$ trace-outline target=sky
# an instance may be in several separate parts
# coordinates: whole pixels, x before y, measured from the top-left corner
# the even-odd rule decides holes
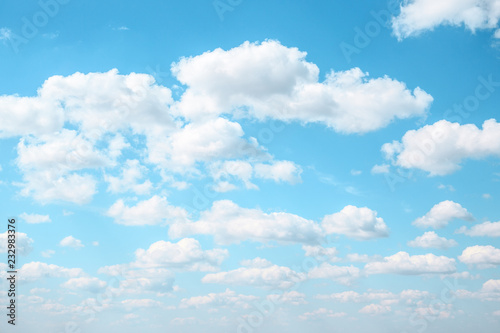
[[[125,1],[29,0],[0,2],[0,206],[3,222],[0,232],[1,332],[237,332],[395,332],[497,332],[500,322],[500,189],[500,65],[500,0],[427,0],[277,1],[247,0]],[[9,324],[6,306],[10,303],[7,259],[9,218],[16,220],[16,325]]]

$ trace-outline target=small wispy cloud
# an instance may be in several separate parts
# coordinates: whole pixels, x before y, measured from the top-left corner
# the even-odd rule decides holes
[[[0,40],[10,40],[12,37],[12,31],[10,29],[6,28],[0,28]]]

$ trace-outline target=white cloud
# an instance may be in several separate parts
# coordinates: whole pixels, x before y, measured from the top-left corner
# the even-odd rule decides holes
[[[367,263],[365,267],[365,272],[368,274],[390,274],[413,275],[428,274],[451,273],[456,272],[455,259],[450,258],[443,256],[437,256],[430,253],[423,255],[417,255],[411,256],[405,252],[399,252],[391,256],[384,258],[384,261]]]
[[[113,132],[131,127],[136,133],[145,133],[149,131],[156,131],[160,128],[169,128],[173,126],[173,120],[167,111],[168,106],[173,102],[170,89],[155,84],[155,80],[151,75],[132,73],[128,75],[119,75],[117,70],[113,69],[105,73],[91,73],[87,74],[77,73],[66,77],[60,76],[53,76],[48,79],[39,90],[39,100],[59,101],[63,103],[67,120],[74,124],[79,124],[84,132],[100,135],[107,131]]]
[[[182,128],[174,131],[166,137],[163,133],[159,136],[149,135],[147,144],[149,156],[148,157],[149,162],[156,164],[168,169],[179,173],[196,172],[195,165],[199,162],[211,162],[223,159],[234,159],[244,157],[250,157],[257,160],[265,160],[270,158],[270,155],[265,152],[264,148],[260,146],[255,138],[251,138],[247,140],[243,138],[244,132],[240,124],[223,118],[217,118],[215,119],[210,119],[200,123],[189,123]]]
[[[153,293],[159,296],[163,296],[173,290],[174,274],[169,270],[162,268],[139,269],[131,268],[124,266],[113,266],[100,268],[98,272],[118,277],[123,277],[124,279],[120,281],[119,286],[111,289],[111,292],[116,295],[129,294],[141,295],[145,293]]]
[[[97,150],[94,142],[73,130],[63,130],[42,136],[21,138],[17,147],[18,157],[16,161],[19,168],[23,174],[23,180],[21,194],[25,196],[31,196],[44,203],[57,200],[67,201],[81,204],[89,202],[96,191],[96,181],[92,175],[77,173],[84,169],[94,169],[112,165],[114,162],[106,156],[105,152]]]
[[[361,175],[362,173],[362,171],[361,170],[357,170],[353,169],[350,171],[351,175],[356,176]]]
[[[241,266],[251,267],[258,268],[265,268],[270,267],[274,264],[268,260],[263,258],[257,257],[258,258],[242,260],[240,263]]]
[[[212,163],[209,167],[209,171],[213,179],[218,182],[219,189],[216,191],[221,192],[226,192],[237,188],[236,186],[222,179],[228,179],[231,177],[241,180],[245,185],[246,189],[257,189],[257,186],[251,182],[253,175],[253,168],[252,164],[246,161],[236,160],[229,160],[231,161],[217,162]]]
[[[19,278],[26,281],[37,281],[44,277],[67,278],[74,278],[83,276],[84,274],[83,270],[79,268],[67,268],[59,266],[53,264],[49,264],[40,262],[31,262],[23,265],[19,271]]]
[[[374,174],[384,174],[389,173],[390,169],[390,165],[386,164],[381,164],[383,165],[374,165],[371,170],[371,173]]]
[[[429,248],[445,249],[459,245],[455,240],[449,240],[443,237],[439,237],[434,231],[429,231],[431,232],[426,232],[421,236],[416,237],[416,239],[408,242],[408,246],[412,247]]]
[[[272,118],[287,121],[320,122],[342,133],[362,133],[371,131],[387,126],[392,120],[424,115],[432,100],[431,96],[418,88],[412,92],[406,88],[405,84],[387,77],[372,79],[367,79],[367,74],[356,68],[343,72],[329,72],[324,82],[319,82],[319,69],[315,64],[305,61],[306,53],[294,48],[283,47],[279,42],[270,40],[259,44],[246,42],[239,46],[227,51],[219,49],[194,57],[184,58],[172,65],[172,71],[179,81],[189,87],[174,108],[175,112],[190,119],[198,120],[209,117],[216,117],[223,113],[246,114],[261,120]]]
[[[213,283],[229,285],[245,285],[273,289],[287,289],[291,288],[295,285],[306,280],[306,274],[294,271],[287,267],[274,265],[263,267],[253,267],[255,266],[241,267],[231,271],[208,274],[202,278],[202,283]]]
[[[276,182],[287,182],[291,184],[297,183],[301,181],[300,174],[302,173],[302,169],[292,162],[288,161],[274,161],[273,163],[267,164],[260,163],[255,165],[255,175],[257,178],[274,180]]]
[[[168,112],[168,106],[172,101],[170,90],[154,84],[154,79],[151,75],[139,74],[119,75],[117,70],[112,70],[106,73],[75,74],[65,77],[52,75],[39,89],[36,97],[0,96],[0,110],[10,110],[1,118],[5,120],[0,125],[0,137],[23,136],[18,147],[18,165],[23,172],[22,195],[31,196],[44,203],[56,200],[63,200],[82,204],[90,201],[96,190],[96,183],[93,177],[85,174],[81,175],[71,171],[109,166],[127,144],[118,140],[122,135],[115,133],[109,141],[109,135],[120,130],[132,129],[134,134],[158,135],[168,133],[176,126]],[[104,141],[108,141],[109,145],[101,151],[96,148],[96,144],[103,145]],[[76,130],[63,129],[65,123],[74,126]]]
[[[365,263],[377,261],[383,261],[383,257],[379,255],[371,255],[363,254],[351,253],[346,255],[346,257],[347,261],[354,262],[363,262]]]
[[[115,223],[131,226],[150,225],[165,225],[171,223],[188,221],[188,214],[186,210],[182,208],[170,205],[168,203],[166,198],[155,195],[149,199],[138,202],[136,206],[128,207],[121,199],[115,202],[107,211],[107,215],[115,219]]]
[[[140,308],[151,308],[156,307],[154,308],[160,307],[164,304],[160,302],[155,300],[149,299],[129,299],[121,301],[121,304],[128,310],[134,310]]]
[[[351,302],[357,303],[362,302],[368,302],[377,301],[390,300],[399,298],[399,296],[387,291],[373,291],[367,292],[360,294],[354,291],[346,291],[339,293],[334,293],[327,295],[317,295],[316,297],[317,299],[328,300],[344,303]]]
[[[469,265],[477,265],[478,268],[491,268],[500,265],[500,250],[490,245],[482,246],[477,245],[475,246],[467,247],[458,258],[462,262]]]
[[[104,267],[99,270],[99,272],[112,275],[119,275],[128,270],[141,269],[167,268],[182,271],[215,271],[228,256],[228,250],[224,249],[203,250],[199,241],[191,238],[180,239],[177,243],[162,241],[154,242],[147,250],[139,249],[135,251],[135,261],[130,263]]]
[[[490,279],[483,284],[481,291],[486,292],[500,293],[500,280],[496,280]]]
[[[258,298],[257,296],[237,294],[233,291],[227,288],[224,292],[220,293],[210,293],[205,296],[198,296],[187,298],[181,299],[179,306],[179,308],[187,308],[192,307],[196,308],[205,307],[209,307],[212,309],[215,307],[246,308],[250,308],[250,302],[257,300]]]
[[[382,150],[385,154],[387,159],[391,160],[394,165],[406,168],[416,168],[429,172],[431,176],[451,174],[459,169],[462,161],[466,159],[482,159],[491,156],[500,156],[500,124],[494,119],[490,119],[483,122],[482,130],[473,124],[460,125],[459,123],[452,123],[445,120],[441,120],[431,125],[427,125],[417,130],[409,130],[403,137],[401,142],[395,141],[383,145]]]
[[[496,237],[500,237],[500,221],[496,222],[490,222],[488,221],[483,223],[475,225],[468,229],[466,226],[462,226],[461,228],[456,231],[456,233],[461,233],[465,234],[469,236],[481,236]]]
[[[74,173],[65,175],[61,175],[56,172],[50,171],[40,171],[25,173],[23,178],[25,183],[19,184],[23,187],[20,193],[24,196],[31,196],[36,200],[45,203],[61,200],[78,204],[82,204],[89,203],[92,199],[93,195],[97,192],[97,182],[95,178],[88,174],[81,175]]]
[[[289,304],[298,306],[299,305],[305,304],[309,303],[306,300],[306,295],[302,293],[293,290],[291,291],[286,291],[280,294],[272,294],[267,296],[267,299],[274,303],[275,304]]]
[[[398,294],[383,290],[370,290],[361,294],[352,290],[338,293],[334,293],[327,295],[316,295],[316,299],[345,303],[365,303],[380,302],[380,304],[385,306],[402,302],[406,304],[414,304],[419,302],[424,299],[433,297],[433,295],[426,291],[414,290],[408,289],[402,291]]]
[[[38,97],[28,97],[8,96],[4,95],[0,97],[0,115],[3,121],[0,125],[0,138],[24,135],[41,135],[50,133],[59,130],[62,126],[64,122],[64,118],[63,111],[59,104],[56,100],[49,100]]]
[[[389,230],[383,219],[377,216],[377,212],[366,207],[360,208],[350,205],[343,208],[340,212],[330,215],[328,215],[323,218],[322,225],[326,233],[330,234],[334,233],[344,235],[350,238],[361,240],[365,240],[377,238],[388,237],[389,233]]]
[[[43,252],[42,250],[41,255],[46,258],[49,258],[56,253],[55,252],[54,250],[46,250],[44,251]]]
[[[327,248],[317,245],[315,246],[307,245],[303,245],[302,248],[305,252],[305,256],[312,257],[313,257],[320,260],[323,259],[327,260],[331,262],[337,262],[341,260],[338,256],[337,258],[338,251],[335,247],[331,247]]]
[[[328,263],[322,263],[320,266],[312,268],[308,273],[308,277],[311,279],[330,279],[335,281],[341,284],[349,285],[360,276],[360,272],[359,268],[352,266],[335,266]]]
[[[224,249],[203,250],[200,244],[197,240],[190,238],[180,239],[177,243],[162,241],[154,242],[147,250],[139,249],[135,252],[136,261],[133,265],[137,267],[165,267],[193,271],[214,271],[221,265],[222,261],[228,257],[228,250]]]
[[[441,1],[437,2],[432,0],[412,0],[403,2],[400,14],[392,20],[392,27],[395,34],[399,39],[418,35],[425,31],[432,30],[441,25],[459,26],[463,25],[474,33],[477,29],[494,29],[498,27],[498,22],[500,18],[500,1],[496,0],[485,0],[481,1],[473,0],[455,0]]]
[[[304,313],[298,317],[301,320],[316,320],[324,318],[338,318],[347,316],[347,313],[343,312],[335,312],[331,310],[324,308],[319,308],[319,309],[309,312]]]
[[[26,223],[35,224],[40,223],[51,222],[49,215],[46,215],[32,214],[23,213],[19,215]]]
[[[230,160],[222,162],[219,161],[209,164],[209,171],[213,179],[217,182],[215,189],[218,192],[226,192],[237,188],[238,187],[228,181],[233,180],[241,180],[247,189],[259,189],[256,185],[252,183],[252,179],[261,179],[272,180],[278,183],[283,182],[294,184],[301,182],[301,177],[302,169],[297,165],[290,161],[270,161],[267,163],[261,163],[253,164],[249,162],[240,160]]]
[[[383,314],[387,313],[391,311],[391,307],[386,305],[386,306],[378,304],[369,304],[359,310],[359,313],[376,315]]]
[[[127,160],[121,168],[121,177],[117,177],[106,175],[104,176],[104,180],[109,183],[108,190],[113,193],[123,193],[129,191],[131,191],[139,195],[146,194],[150,192],[152,188],[152,184],[149,179],[140,184],[139,182],[140,179],[144,178],[144,174],[147,170],[146,167],[142,166],[138,160]]]
[[[500,280],[495,280],[491,279],[482,284],[482,288],[478,291],[474,292],[467,290],[461,289],[454,291],[458,298],[463,298],[468,299],[466,298],[479,299],[485,301],[491,301],[496,302],[500,301]]]
[[[98,293],[104,291],[107,285],[107,283],[98,279],[94,277],[82,277],[78,278],[73,278],[67,281],[60,286],[71,290],[82,291],[87,291],[93,293]]]
[[[213,235],[216,242],[220,244],[225,244],[238,243],[242,241],[249,240],[261,242],[277,241],[283,243],[304,243],[309,244],[318,243],[322,235],[322,231],[319,225],[314,222],[293,214],[281,212],[265,213],[258,209],[252,209],[242,208],[228,199],[214,202],[211,209],[201,213],[200,220],[192,223],[177,223],[170,226],[169,235],[175,238],[195,234],[204,234]]]
[[[59,244],[60,246],[67,247],[77,248],[84,247],[80,240],[77,239],[70,235],[61,240]]]
[[[34,241],[30,238],[24,233],[20,232],[16,232],[15,237],[15,250],[16,254],[25,255],[29,254],[33,249],[32,245]],[[4,253],[8,252],[8,240],[13,238],[8,236],[9,234],[7,230],[6,232],[0,234],[0,253]]]
[[[68,171],[79,170],[89,168],[97,168],[112,164],[112,161],[102,153],[95,148],[93,142],[83,136],[74,130],[63,129],[62,131],[47,135],[34,138],[35,137],[22,138],[17,147],[18,156],[17,165],[24,170],[41,170],[54,169],[64,171]]]
[[[423,216],[415,220],[412,224],[415,226],[422,228],[428,228],[430,227],[436,229],[442,228],[448,225],[449,222],[455,219],[461,219],[467,221],[473,221],[474,219],[472,215],[463,207],[459,204],[449,200],[445,200],[433,206],[430,211]]]

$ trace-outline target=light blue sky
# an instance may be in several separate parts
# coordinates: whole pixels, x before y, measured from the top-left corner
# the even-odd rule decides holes
[[[229,1],[53,1],[4,2],[0,6],[0,206],[6,226],[8,216],[18,219],[18,315],[15,329],[2,320],[0,326],[6,332],[138,332],[306,332],[430,332],[496,332],[500,318],[500,238],[499,187],[500,128],[498,110],[500,99],[499,1],[445,0],[441,9],[424,0],[400,1]],[[1,305],[10,301],[2,291]]]

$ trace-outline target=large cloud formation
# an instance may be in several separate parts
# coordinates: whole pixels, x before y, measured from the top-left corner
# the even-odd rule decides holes
[[[498,29],[498,22],[500,18],[500,0],[449,0],[445,1],[423,0],[410,0],[403,3],[400,14],[392,20],[392,25],[395,35],[400,39],[418,35],[427,30],[433,30],[436,26],[445,25],[458,26],[462,25],[474,32],[479,29]]]

